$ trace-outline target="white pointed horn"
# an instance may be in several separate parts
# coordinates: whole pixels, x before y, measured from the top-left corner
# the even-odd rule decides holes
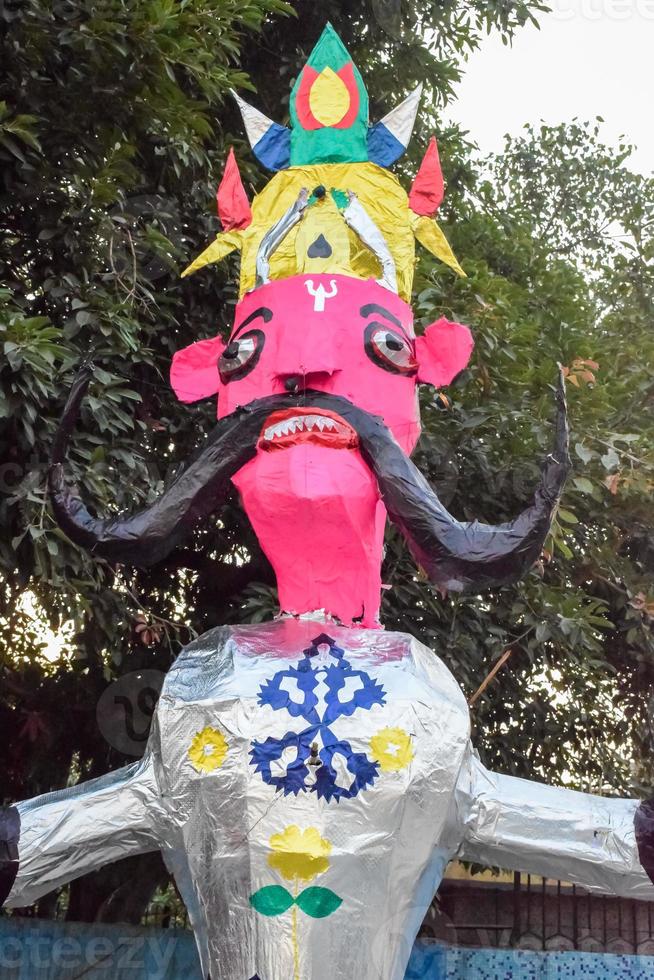
[[[380,121],[404,147],[408,146],[415,122],[423,87],[421,82],[404,100],[384,117]]]
[[[230,92],[237,104],[241,113],[247,136],[252,149],[273,125],[273,121],[244,100],[231,88]]]

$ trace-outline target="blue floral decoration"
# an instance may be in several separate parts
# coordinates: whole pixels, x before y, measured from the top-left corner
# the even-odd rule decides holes
[[[268,705],[276,711],[285,709],[292,718],[303,718],[308,726],[299,733],[288,732],[280,738],[269,737],[261,742],[254,741],[250,751],[251,763],[266,782],[287,795],[310,791],[327,801],[351,798],[374,783],[379,771],[379,764],[362,753],[353,751],[348,741],[338,739],[330,727],[338,718],[352,716],[358,709],[369,710],[372,706],[385,704],[384,688],[365,671],[355,670],[345,658],[343,650],[327,634],[320,634],[312,643],[296,666],[279,671],[262,685],[259,694],[259,705]],[[328,646],[334,662],[326,666],[314,667],[312,661],[324,644]],[[352,775],[350,788],[338,785],[338,763]],[[280,761],[288,748],[294,753],[293,761],[284,768],[280,765],[278,774],[273,773],[273,765]],[[322,684],[324,709],[320,711],[320,699],[315,692]],[[323,747],[312,757],[312,744],[320,742]],[[315,772],[315,781],[308,781],[312,766]],[[291,698],[288,688],[294,691],[295,698]]]

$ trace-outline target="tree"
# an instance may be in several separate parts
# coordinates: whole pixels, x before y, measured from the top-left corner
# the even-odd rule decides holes
[[[438,416],[433,403],[424,404],[425,427],[419,465],[447,487],[459,514],[495,522],[519,511],[535,482],[533,463],[551,444],[552,383],[559,360],[567,374],[574,467],[543,559],[524,583],[488,596],[441,601],[416,580],[402,547],[394,539],[390,565],[396,590],[388,595],[387,619],[413,631],[422,622],[424,639],[445,659],[470,695],[506,648],[513,650],[508,664],[474,709],[478,741],[488,766],[520,775],[559,780],[596,792],[652,791],[652,723],[650,709],[654,665],[652,571],[653,403],[653,181],[627,171],[628,145],[610,150],[599,141],[599,126],[574,122],[509,138],[503,154],[482,164],[473,186],[450,188],[449,207],[454,219],[451,237],[470,277],[459,285],[422,264],[416,285],[418,310],[428,322],[438,312],[472,324],[477,344],[472,367],[458,380],[451,414]]]
[[[1,369],[2,541],[0,545],[3,697],[0,716],[9,747],[2,795],[15,800],[113,768],[123,761],[101,738],[94,715],[99,695],[116,673],[149,665],[168,666],[174,643],[190,634],[183,625],[138,631],[138,612],[153,605],[157,624],[182,619],[180,609],[191,606],[192,575],[181,555],[176,565],[129,583],[108,567],[97,567],[62,538],[47,511],[44,480],[52,436],[77,364],[93,347],[99,369],[73,455],[73,467],[105,505],[129,506],[153,493],[198,435],[195,418],[165,412],[166,366],[172,351],[206,329],[225,299],[221,280],[181,289],[178,278],[180,260],[202,248],[214,225],[207,206],[224,158],[220,113],[230,89],[250,84],[238,64],[241,48],[254,39],[267,17],[289,15],[292,8],[281,0],[105,3],[32,3],[3,6],[0,153],[4,173],[0,211],[4,292],[1,318],[5,356]],[[93,919],[116,887],[115,871],[74,885],[70,901],[71,916]],[[38,620],[56,630],[68,623],[67,659],[54,667],[42,656],[43,633],[33,625],[32,606]],[[212,574],[206,576],[206,609],[214,602],[210,589],[224,602],[230,596]]]
[[[98,369],[76,433],[70,464],[84,491],[105,511],[151,500],[211,425],[212,405],[180,409],[165,380],[172,351],[229,323],[236,295],[234,264],[179,282],[179,270],[218,230],[209,206],[230,145],[234,143],[246,182],[256,188],[265,180],[247,148],[227,89],[259,86],[254,102],[281,122],[293,78],[320,30],[311,0],[290,7],[279,0],[208,0],[48,5],[34,1],[3,7],[0,141],[3,290],[0,316],[5,358],[0,367],[0,672],[0,724],[8,736],[2,795],[11,801],[113,769],[127,761],[99,735],[95,706],[110,680],[145,667],[167,668],[183,641],[217,624],[265,616],[274,604],[273,575],[235,499],[162,565],[139,573],[96,563],[68,543],[55,526],[45,501],[45,477],[52,439],[76,366],[92,348]],[[469,693],[508,643],[516,642],[511,660],[475,712],[487,762],[506,769],[579,782],[585,772],[620,789],[627,782],[627,765],[618,750],[629,732],[640,760],[651,754],[646,695],[652,653],[646,575],[651,558],[647,457],[649,379],[645,368],[651,312],[651,244],[646,183],[629,174],[595,137],[578,128],[527,134],[491,164],[487,180],[470,164],[468,143],[455,129],[439,133],[449,186],[444,218],[470,279],[461,283],[423,258],[416,281],[416,309],[425,324],[443,313],[472,324],[478,340],[475,361],[456,389],[453,412],[445,415],[426,399],[419,465],[442,487],[459,475],[452,507],[491,520],[519,511],[531,489],[534,460],[548,449],[552,382],[557,358],[571,369],[570,389],[578,465],[541,577],[482,599],[441,599],[421,580],[398,538],[390,536],[385,578],[395,586],[386,602],[386,623],[420,635],[445,657]],[[367,80],[376,119],[422,80],[430,83],[417,138],[403,165],[406,176],[414,169],[467,53],[491,27],[508,36],[541,8],[536,3],[329,1],[322,8],[346,39]],[[146,856],[75,882],[70,890],[69,916],[138,919],[154,887],[166,879],[161,864]],[[620,378],[588,388],[589,363],[573,367],[576,358],[622,367]],[[53,664],[43,655],[47,627],[66,634],[65,656]],[[620,325],[629,322],[644,360],[623,349]],[[630,247],[605,237],[617,220]],[[142,888],[126,897],[123,882],[137,879]],[[562,691],[553,704],[547,696],[551,682]],[[556,154],[569,161],[566,172],[557,167]],[[631,712],[626,723],[616,705]]]

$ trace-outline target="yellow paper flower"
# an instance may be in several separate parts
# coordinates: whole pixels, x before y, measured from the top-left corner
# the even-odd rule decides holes
[[[200,771],[210,772],[219,768],[224,762],[227,752],[227,742],[223,734],[217,729],[210,727],[205,727],[194,736],[188,751],[188,756],[194,767]]]
[[[387,727],[381,730],[370,739],[371,750],[373,758],[377,761],[383,771],[398,771],[404,768],[410,763],[414,756],[411,739],[407,732],[400,728]]]
[[[278,871],[287,881],[310,881],[329,868],[328,856],[332,848],[331,843],[321,837],[318,830],[312,826],[302,831],[296,824],[285,828],[284,832],[270,836],[270,845],[273,852],[268,858],[269,866]]]

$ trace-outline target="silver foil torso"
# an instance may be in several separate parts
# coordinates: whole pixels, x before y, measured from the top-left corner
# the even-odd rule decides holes
[[[469,715],[463,694],[443,662],[410,635],[365,629],[346,629],[322,621],[283,619],[272,623],[212,630],[184,649],[168,675],[160,698],[149,745],[164,816],[164,856],[186,903],[198,943],[204,974],[214,980],[347,980],[402,980],[413,940],[449,860],[461,840],[461,821],[453,794],[469,744]]]
[[[102,777],[16,804],[15,821],[20,827],[16,876],[7,900],[10,907],[21,907],[86,872],[131,854],[161,850],[188,908],[206,980],[402,980],[415,936],[450,857],[566,880],[598,893],[654,901],[650,855],[650,805],[635,799],[608,798],[488,771],[476,757],[470,744],[467,704],[454,678],[435,654],[407,635],[366,629],[344,629],[323,621],[283,619],[273,623],[213,630],[184,649],[165,680],[144,759]]]

